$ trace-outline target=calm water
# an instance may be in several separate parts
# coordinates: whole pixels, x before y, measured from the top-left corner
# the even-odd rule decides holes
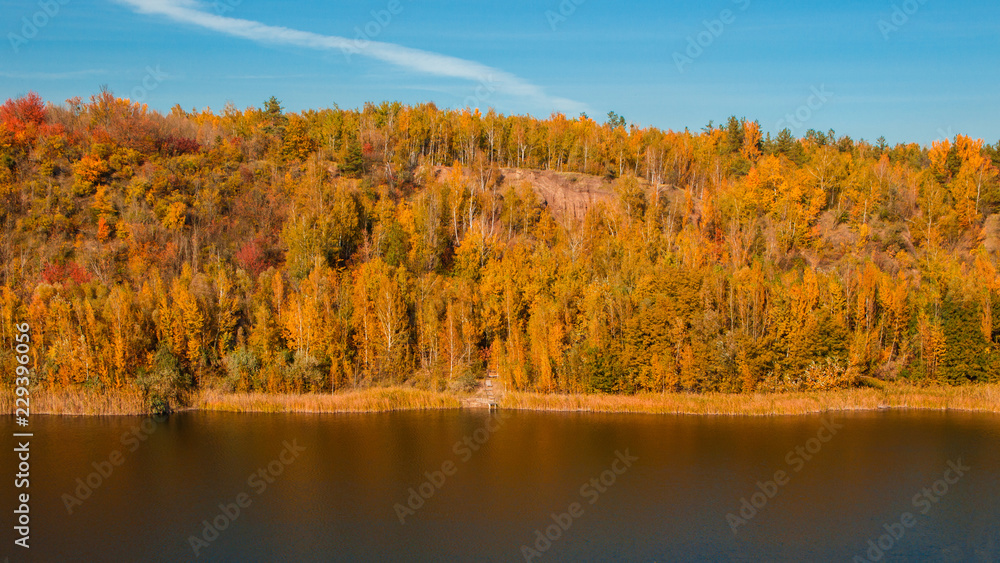
[[[902,537],[883,536],[881,560],[990,561],[1000,560],[1000,417],[950,413],[870,413],[836,417],[833,436],[821,417],[742,418],[516,413],[491,421],[485,411],[351,415],[244,415],[185,413],[159,423],[139,418],[32,417],[30,552],[13,546],[14,458],[9,448],[0,463],[5,476],[3,555],[14,561],[182,561],[195,559],[191,537],[200,537],[200,561],[526,561],[678,561],[701,560],[848,561],[871,550],[888,527]],[[92,475],[89,499],[68,500],[95,470],[94,463],[109,476]],[[222,515],[219,504],[245,503],[235,518]],[[15,432],[11,417],[3,417],[5,433]],[[204,520],[217,522],[222,531],[205,529]],[[772,497],[758,493],[758,480]],[[745,518],[737,522],[743,497]],[[427,499],[417,499],[421,485]]]

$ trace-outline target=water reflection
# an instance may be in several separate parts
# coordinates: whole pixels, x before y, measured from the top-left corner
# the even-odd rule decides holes
[[[906,511],[914,512],[913,494],[940,479],[949,461],[961,459],[972,469],[884,554],[887,560],[997,560],[1000,507],[1000,456],[995,445],[1000,437],[1000,416],[925,412],[860,413],[835,418],[843,427],[831,436],[820,416],[760,418],[522,413],[491,419],[488,412],[446,412],[362,415],[242,415],[185,412],[158,423],[133,450],[121,437],[143,423],[143,419],[33,417],[32,559],[10,552],[11,561],[178,561],[195,559],[190,538],[202,538],[199,561],[525,561],[524,545],[539,553],[535,561],[852,560]],[[69,513],[63,498],[117,450],[124,459]],[[726,514],[739,514],[743,498],[756,510],[735,535]],[[594,504],[580,489],[595,478],[604,489]],[[638,460],[619,475],[612,464],[625,451]],[[407,506],[415,490],[423,502],[400,522],[398,506]],[[290,442],[302,446],[293,463],[279,463]],[[539,533],[559,536],[543,552],[535,546]],[[259,494],[252,479],[262,468],[270,479]],[[775,490],[767,483],[781,470],[788,479]],[[12,476],[15,460],[7,455],[0,464]],[[237,504],[239,517],[214,520]],[[218,534],[207,542],[206,521]],[[242,493],[251,501],[239,507]],[[579,502],[579,516],[569,512]]]

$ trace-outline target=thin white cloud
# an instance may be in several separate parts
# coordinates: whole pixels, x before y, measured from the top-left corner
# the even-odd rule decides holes
[[[324,75],[316,74],[298,74],[280,75],[276,74],[270,75],[260,74],[262,75],[227,75],[222,77],[223,79],[230,80],[273,80],[290,79],[313,78],[318,78]]]
[[[371,41],[361,42],[344,37],[324,35],[209,13],[196,0],[117,0],[141,13],[165,16],[175,21],[194,25],[229,35],[264,43],[289,45],[320,50],[338,50],[349,54],[356,54],[393,64],[408,70],[439,76],[469,80],[477,83],[477,94],[482,102],[491,89],[510,95],[525,98],[536,104],[571,114],[586,110],[586,105],[570,99],[550,96],[541,88],[513,74],[476,62],[390,43]]]
[[[0,78],[28,80],[62,80],[87,77],[107,74],[107,70],[98,70],[86,70],[63,72],[14,72],[0,71]]]

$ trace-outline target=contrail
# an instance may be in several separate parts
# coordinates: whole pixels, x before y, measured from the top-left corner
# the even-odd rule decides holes
[[[368,41],[362,43],[345,37],[324,35],[214,14],[204,11],[199,3],[193,0],[117,0],[141,13],[165,16],[179,22],[195,25],[229,35],[263,43],[291,45],[319,50],[340,50],[346,53],[357,54],[393,64],[406,69],[432,75],[470,80],[508,94],[529,99],[537,104],[570,114],[586,111],[586,104],[570,99],[550,96],[541,88],[513,74],[472,61],[384,42]]]

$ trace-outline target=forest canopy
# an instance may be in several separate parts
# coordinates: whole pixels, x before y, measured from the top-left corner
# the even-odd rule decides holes
[[[956,384],[1000,380],[1000,185],[1000,146],[965,137],[891,147],[810,129],[804,137],[762,135],[758,122],[731,117],[724,126],[677,132],[638,127],[612,112],[605,122],[556,114],[546,118],[388,103],[290,113],[273,97],[260,108],[158,112],[106,91],[49,105],[33,93],[0,105],[0,262],[0,362],[5,386],[13,386],[15,324],[29,322],[33,341],[33,367],[41,387],[138,388],[164,401],[197,387],[274,392],[322,392],[383,385],[407,385],[440,390],[465,388],[490,369],[510,388],[546,392],[751,391],[843,388],[887,380]]]

